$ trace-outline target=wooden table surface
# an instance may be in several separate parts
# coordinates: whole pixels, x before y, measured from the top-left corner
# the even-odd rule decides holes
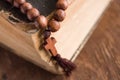
[[[10,52],[2,48],[0,48],[0,80],[120,80],[120,39],[120,0],[113,0],[109,7],[105,12],[101,19],[100,20],[97,25],[97,27],[93,34],[83,49],[81,53],[77,58],[75,61],[75,64],[77,64],[77,68],[72,74],[69,78],[67,78],[64,76],[60,76],[52,74],[26,61]]]

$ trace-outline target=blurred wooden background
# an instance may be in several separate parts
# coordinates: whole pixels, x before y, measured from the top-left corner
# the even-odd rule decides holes
[[[100,21],[98,22],[97,27],[93,34],[83,49],[81,53],[77,58],[75,62],[76,65],[77,63],[77,68],[72,74],[69,78],[67,78],[64,76],[60,76],[52,74],[26,61],[10,52],[2,48],[0,48],[0,80],[120,80],[120,39],[120,0],[113,0],[109,7],[105,12]]]

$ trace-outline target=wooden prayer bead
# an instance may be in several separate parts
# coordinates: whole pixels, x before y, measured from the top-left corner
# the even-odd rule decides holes
[[[44,38],[46,39],[50,37],[51,33],[51,31],[49,30],[45,30],[44,33]]]
[[[60,28],[60,23],[57,21],[53,19],[49,21],[48,25],[51,29],[52,32],[55,32],[59,30]]]
[[[24,2],[22,6],[21,4],[20,10],[21,8],[21,12],[25,14],[26,12],[27,14],[27,11],[33,8],[31,4],[27,2],[25,2],[25,4]]]
[[[41,15],[36,18],[36,22],[39,24],[40,28],[46,28],[47,26],[48,21],[47,20],[45,16]]]
[[[66,10],[68,7],[68,1],[66,0],[58,0],[58,2],[56,4],[56,8]]]
[[[65,11],[61,9],[59,9],[55,12],[54,17],[57,21],[63,21],[66,15]]]
[[[27,11],[27,15],[28,19],[32,21],[40,15],[39,11],[35,8],[33,8]]]
[[[20,6],[21,5],[27,1],[25,0],[14,0],[13,4],[14,6],[19,8]]]

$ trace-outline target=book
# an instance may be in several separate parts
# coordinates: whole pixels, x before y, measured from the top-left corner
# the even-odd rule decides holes
[[[17,55],[22,57],[27,60],[39,66],[44,69],[57,74],[61,74],[63,73],[61,68],[53,62],[51,61],[50,60],[51,55],[48,53],[42,48],[41,47],[41,40],[42,42],[41,35],[41,30],[37,31],[33,23],[28,21],[25,16],[19,12],[19,9],[13,9],[13,12],[10,10],[5,9],[12,5],[10,5],[4,1],[0,1],[0,45],[8,49],[13,52]],[[52,36],[56,38],[57,42],[56,45],[55,45],[58,51],[61,55],[61,56],[66,58],[74,62],[74,61],[87,41],[92,33],[96,27],[95,25],[100,18],[102,14],[107,7],[111,0],[69,0],[70,5],[66,11],[66,17],[64,21],[60,23],[61,25],[61,27],[59,31],[55,33],[52,33]],[[51,1],[50,3],[46,2],[50,0],[44,0],[42,1],[36,0],[36,2],[33,0],[28,0],[28,2],[31,2],[35,7],[39,8],[42,13],[49,18],[54,12],[54,5],[56,1]],[[50,8],[49,5],[52,4],[52,5]],[[41,5],[38,5],[39,2]],[[41,9],[46,8],[43,10]],[[43,4],[47,3],[46,4],[46,5]],[[7,7],[5,6],[6,4],[7,6]],[[16,14],[15,16],[14,13]],[[15,13],[20,13],[18,14]],[[22,20],[20,19],[23,18]]]

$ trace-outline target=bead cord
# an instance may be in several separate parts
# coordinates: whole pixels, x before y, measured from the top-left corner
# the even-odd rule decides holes
[[[52,19],[50,21],[47,20],[45,16],[44,19],[42,19],[39,17],[41,16],[39,11],[30,4],[31,3],[26,2],[26,0],[5,0],[8,2],[12,4],[13,4],[14,7],[20,8],[20,9],[23,14],[27,14],[27,18],[31,21],[33,21],[37,22],[38,25],[39,23],[39,28],[43,28],[42,29],[47,27],[49,25],[50,28],[51,26],[51,31],[54,32],[58,31],[60,28],[57,27],[60,27],[60,24],[59,22],[64,20],[64,19],[66,15],[65,10],[67,9],[68,5],[68,4],[67,0],[58,0],[58,2],[56,4],[56,10]],[[52,20],[53,19],[57,20],[53,22],[54,21]],[[56,25],[56,23],[59,24],[59,25]],[[43,18],[43,14],[42,17]],[[42,21],[43,20],[45,21]]]
[[[38,24],[40,29],[44,29],[44,49],[48,51],[52,54],[52,59],[56,60],[56,61],[63,69],[66,75],[69,76],[71,74],[72,70],[74,70],[76,66],[76,65],[71,62],[71,61],[61,57],[59,53],[58,55],[58,53],[55,46],[56,40],[54,37],[50,37],[51,33],[51,32],[55,32],[59,30],[60,28],[60,22],[64,20],[66,15],[65,11],[68,7],[68,1],[66,0],[58,0],[56,4],[56,10],[52,18],[48,21],[46,17],[40,14],[41,13],[37,10],[39,9],[34,8],[30,3],[26,2],[26,0],[5,0],[10,3],[15,7],[20,8],[20,9],[22,13],[27,15],[27,18],[31,21],[33,21]]]

